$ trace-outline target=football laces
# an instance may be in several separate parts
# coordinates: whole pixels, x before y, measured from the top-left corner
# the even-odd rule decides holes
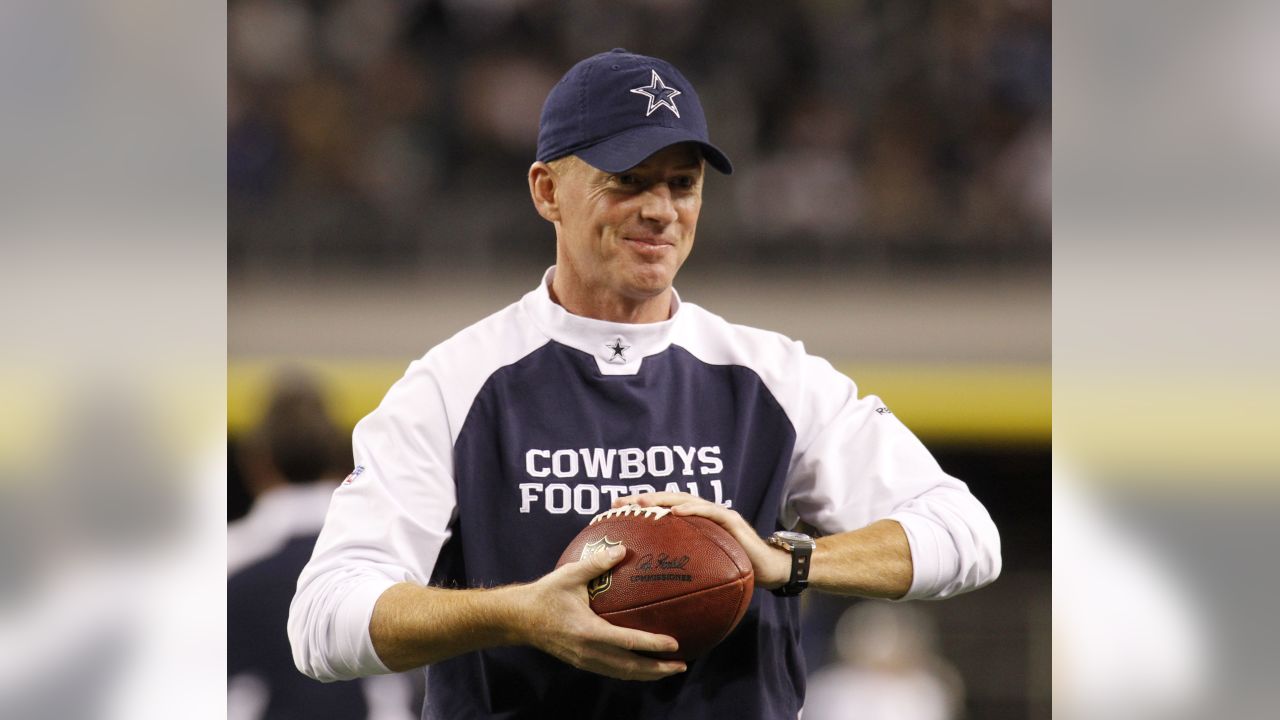
[[[655,520],[663,517],[671,512],[670,508],[662,507],[645,507],[635,504],[630,504],[611,509],[595,516],[589,524],[594,524],[605,519],[627,515],[628,516],[645,516]]]

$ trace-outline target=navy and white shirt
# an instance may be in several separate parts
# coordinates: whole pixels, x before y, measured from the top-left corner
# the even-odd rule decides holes
[[[227,607],[228,720],[257,720],[261,718],[291,718],[361,720],[404,720],[416,715],[414,679],[407,673],[364,678],[360,682],[321,685],[297,673],[291,662],[291,649],[279,629],[287,618],[294,590],[293,581],[308,561],[338,481],[323,481],[275,486],[256,498],[247,516],[228,525],[226,543],[228,572]]]
[[[336,491],[313,555],[299,580],[287,625],[298,669],[320,680],[333,680],[389,672],[373,650],[368,626],[377,597],[397,582],[473,588],[531,581],[549,572],[570,540],[617,496],[652,490],[691,492],[737,510],[763,536],[802,521],[826,534],[858,529],[885,517],[900,522],[910,542],[914,577],[906,599],[944,598],[995,580],[1000,570],[999,536],[985,509],[960,481],[945,474],[922,444],[875,396],[859,398],[853,382],[796,342],[774,333],[733,324],[675,295],[670,320],[646,325],[618,324],[572,315],[550,299],[551,268],[539,286],[512,305],[455,335],[412,364],[375,411],[358,423],[353,436],[357,472]],[[617,681],[573,668],[533,648],[501,648],[469,653],[429,667],[426,718],[572,717],[757,718],[796,717],[803,701],[804,669],[799,645],[799,600],[757,591],[740,626],[720,646],[689,664],[688,672],[653,683]]]

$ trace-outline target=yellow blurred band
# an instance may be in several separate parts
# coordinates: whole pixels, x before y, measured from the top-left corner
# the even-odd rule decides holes
[[[922,437],[939,440],[1048,442],[1051,434],[1051,370],[1043,365],[873,365],[841,364],[840,369],[858,382],[860,395],[877,394],[910,428]],[[296,368],[313,372],[327,390],[335,421],[348,427],[375,408],[389,387],[404,373],[407,362],[382,360],[257,358],[231,361],[228,366],[228,432],[233,435],[253,426],[262,415],[273,378],[283,368]]]

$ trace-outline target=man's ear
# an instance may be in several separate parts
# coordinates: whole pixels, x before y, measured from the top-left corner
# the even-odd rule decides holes
[[[555,223],[560,221],[561,215],[556,193],[560,179],[553,168],[543,162],[539,161],[532,164],[528,173],[528,179],[531,196],[536,210],[545,220]]]

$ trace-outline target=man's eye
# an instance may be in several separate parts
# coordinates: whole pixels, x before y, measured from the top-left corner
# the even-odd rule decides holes
[[[630,174],[622,174],[617,176],[617,181],[620,185],[629,186],[637,185],[641,182],[638,175]]]
[[[671,185],[680,189],[692,189],[695,185],[695,178],[688,176],[681,176],[673,179]]]

